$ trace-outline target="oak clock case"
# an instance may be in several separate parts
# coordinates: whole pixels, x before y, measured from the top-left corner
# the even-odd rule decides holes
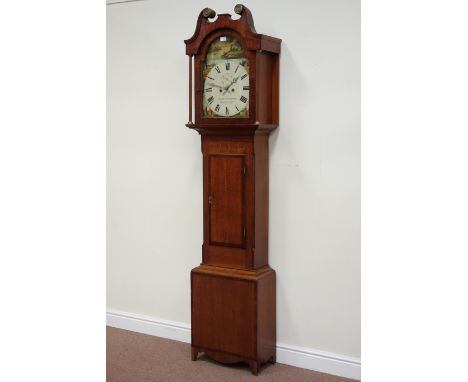
[[[186,41],[186,53],[189,57],[189,122],[185,125],[201,134],[203,162],[203,239],[201,264],[191,271],[192,360],[196,360],[201,353],[221,363],[246,362],[255,375],[263,363],[276,360],[276,273],[268,264],[268,136],[278,125],[278,96],[280,39],[256,33],[250,9],[238,3],[234,10],[241,17],[235,20],[228,14],[219,14],[215,21],[215,11],[206,8],[199,14],[194,35]]]

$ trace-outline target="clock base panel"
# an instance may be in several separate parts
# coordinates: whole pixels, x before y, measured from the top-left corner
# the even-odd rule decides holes
[[[222,363],[228,363],[247,362],[253,374],[257,374],[261,365],[270,361],[275,361],[276,355],[276,323],[275,319],[276,303],[276,278],[275,271],[268,266],[252,271],[248,271],[202,265],[192,270],[191,276],[192,292],[192,360],[196,360],[199,352],[203,352],[206,356]]]

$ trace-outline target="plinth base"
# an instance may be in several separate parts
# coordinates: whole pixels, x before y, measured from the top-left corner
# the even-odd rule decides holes
[[[247,362],[253,374],[257,375],[260,365],[276,359],[276,303],[275,272],[267,266],[255,271],[247,271],[203,265],[192,270],[191,275],[192,303],[192,360],[196,360],[199,352],[203,352],[207,356],[219,362],[227,363]]]

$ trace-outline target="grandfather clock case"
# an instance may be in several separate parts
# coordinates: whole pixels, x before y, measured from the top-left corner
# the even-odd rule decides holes
[[[232,18],[230,14],[217,14],[207,7],[199,14],[194,35],[186,41],[186,53],[189,57],[189,121],[186,126],[199,132],[203,157],[203,230],[202,263],[191,271],[191,289],[192,361],[201,353],[221,363],[247,362],[253,374],[257,374],[261,365],[276,359],[276,273],[268,264],[268,197],[269,191],[268,146],[269,134],[278,126],[279,98],[279,59],[281,40],[256,33],[250,9],[238,3],[234,10],[240,17]],[[195,118],[192,122],[192,104]]]

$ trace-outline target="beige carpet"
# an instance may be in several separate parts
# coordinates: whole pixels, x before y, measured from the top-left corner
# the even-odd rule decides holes
[[[221,365],[202,356],[195,362],[191,361],[189,344],[114,328],[107,327],[107,382],[180,382],[250,382],[282,382],[286,381],[301,382],[344,382],[352,380],[281,364],[268,364],[261,369],[258,376],[253,376],[247,366],[243,364],[231,365]]]

